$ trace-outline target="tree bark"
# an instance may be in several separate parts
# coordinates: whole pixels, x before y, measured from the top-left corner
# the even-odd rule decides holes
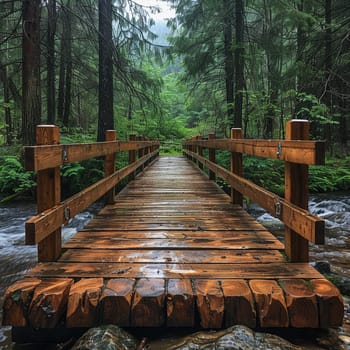
[[[63,120],[64,100],[65,77],[66,64],[65,63],[65,41],[64,37],[65,37],[64,31],[61,36],[60,47],[60,58],[59,75],[58,90],[57,111],[57,115],[60,120]]]
[[[11,146],[12,142],[12,125],[11,110],[8,104],[10,103],[10,91],[7,76],[7,68],[5,68],[6,79],[5,80],[3,84],[4,96],[4,101],[5,105],[4,109],[5,113],[6,133],[6,144]]]
[[[23,0],[23,26],[22,49],[22,96],[23,100],[22,117],[22,137],[24,145],[33,145],[35,142],[35,128],[41,121],[41,104],[40,81],[40,10],[41,0]]]
[[[67,8],[65,20],[65,41],[64,39],[65,45],[65,65],[66,63],[65,70],[65,84],[64,95],[65,93],[64,102],[64,106],[63,115],[62,119],[63,125],[68,127],[70,123],[71,105],[71,93],[72,71],[72,16],[70,10],[70,6],[71,2],[69,0],[67,4]]]
[[[332,99],[331,90],[332,68],[332,27],[331,29],[332,21],[332,0],[325,0],[325,52],[325,84],[324,88],[325,94],[324,93],[325,101],[326,105],[328,106],[330,111],[332,112],[332,104],[333,106]],[[329,148],[332,150],[332,129],[330,124],[326,124],[324,128],[324,137],[326,140]]]
[[[47,123],[54,125],[56,117],[55,94],[55,44],[56,22],[56,0],[48,0],[47,7],[48,16],[47,19]]]
[[[236,37],[235,60],[235,71],[236,75],[235,82],[235,107],[234,128],[242,128],[242,115],[243,101],[244,79],[244,0],[236,0]]]
[[[225,14],[224,15],[224,50],[225,80],[226,94],[227,112],[227,116],[231,127],[235,126],[234,125],[234,72],[233,49],[233,31],[232,29],[233,25],[232,21],[233,15],[233,9],[234,5],[232,0],[224,0],[224,6],[223,10]]]
[[[112,4],[111,0],[99,0],[99,102],[98,125],[98,130],[97,141],[105,141],[105,130],[114,130],[113,101],[113,79],[112,50]]]

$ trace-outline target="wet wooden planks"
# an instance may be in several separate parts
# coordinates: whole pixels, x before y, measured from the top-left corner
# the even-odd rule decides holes
[[[308,264],[287,263],[280,251],[284,248],[283,244],[239,206],[230,204],[230,198],[211,182],[183,157],[165,157],[160,159],[128,185],[118,196],[115,204],[106,206],[94,219],[64,245],[64,253],[57,262],[39,264],[27,273],[27,277],[9,288],[6,293],[4,305],[4,323],[19,327],[34,326],[38,328],[56,327],[63,324],[67,327],[88,327],[96,324],[113,323],[121,326],[144,327],[188,327],[219,328],[241,323],[251,327],[330,327],[340,325],[342,321],[343,303],[339,291]]]

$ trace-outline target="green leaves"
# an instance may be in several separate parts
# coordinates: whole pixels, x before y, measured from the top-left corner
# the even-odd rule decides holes
[[[1,157],[0,174],[0,193],[4,195],[10,195],[16,193],[21,193],[26,191],[32,189],[35,184],[33,180],[33,173],[25,171],[22,165],[17,157],[13,156],[7,156],[5,157]]]

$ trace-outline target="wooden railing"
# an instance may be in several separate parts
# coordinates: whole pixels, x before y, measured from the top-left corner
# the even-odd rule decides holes
[[[72,218],[104,195],[106,203],[114,203],[115,187],[123,178],[133,179],[137,170],[142,169],[159,155],[159,142],[136,136],[130,134],[130,141],[117,141],[115,130],[106,131],[106,142],[64,145],[59,143],[60,135],[58,127],[50,125],[41,125],[36,128],[36,146],[26,147],[24,148],[26,170],[37,171],[37,200],[38,214],[27,221],[25,226],[26,232],[26,244],[38,244],[38,261],[54,261],[61,255],[61,226],[68,223]],[[92,185],[62,202],[61,201],[61,190],[60,167],[62,165],[89,159],[95,157],[105,157],[104,163],[105,177]],[[116,171],[116,153],[129,150],[129,165]]]
[[[324,221],[308,212],[308,165],[323,165],[325,161],[325,145],[323,141],[309,141],[309,122],[304,120],[292,120],[287,123],[286,130],[286,140],[263,140],[243,139],[241,129],[231,129],[231,139],[215,139],[215,134],[209,134],[208,139],[203,140],[201,136],[197,136],[183,142],[183,148],[184,154],[197,163],[200,168],[207,167],[209,171],[209,179],[214,180],[216,175],[225,180],[232,187],[232,203],[243,205],[243,195],[248,197],[284,223],[286,227],[285,236],[285,252],[291,262],[307,262],[309,258],[309,241],[318,244],[324,244]],[[282,198],[242,177],[243,172],[242,161],[242,154],[267,158],[278,159],[285,162],[285,198]],[[217,149],[231,151],[231,165],[230,170],[224,168],[215,163],[215,153]],[[208,159],[203,156],[203,148],[208,149]]]

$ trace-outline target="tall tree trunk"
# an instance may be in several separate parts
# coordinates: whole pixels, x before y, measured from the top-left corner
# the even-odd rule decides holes
[[[230,125],[234,127],[234,72],[233,49],[233,24],[232,22],[234,5],[232,0],[224,0],[223,4],[224,18],[224,57],[225,79],[226,95],[227,111],[227,115]]]
[[[33,145],[35,142],[35,129],[36,125],[40,124],[41,118],[41,104],[40,81],[40,10],[41,0],[23,0],[23,25],[22,50],[22,96],[23,100],[22,117],[22,136],[24,145]]]
[[[306,91],[305,90],[305,84],[302,66],[304,65],[304,51],[306,39],[305,32],[304,27],[303,29],[303,24],[299,22],[297,28],[297,32],[296,55],[297,70],[296,79],[296,90],[298,93]],[[299,0],[298,4],[297,5],[297,10],[300,12],[304,12],[304,0]]]
[[[69,0],[67,4],[68,10],[66,13],[65,22],[65,62],[66,66],[65,73],[65,87],[64,91],[65,95],[64,100],[63,123],[63,125],[68,127],[70,123],[71,105],[71,94],[72,72],[72,17],[70,11],[70,6],[71,2]]]
[[[58,91],[57,110],[57,114],[58,118],[62,121],[63,117],[64,105],[64,98],[65,94],[64,94],[66,70],[65,55],[65,36],[64,31],[61,36],[60,47],[60,57],[59,74]]]
[[[332,30],[331,26],[332,24],[332,0],[325,0],[324,7],[325,5],[325,85],[324,89],[325,93],[324,95],[326,104],[329,108],[332,113],[332,107],[333,103],[332,102],[331,88],[332,70]],[[332,129],[330,124],[326,124],[324,128],[324,138],[326,139],[328,147],[332,152]]]
[[[5,105],[4,109],[5,113],[6,131],[6,143],[9,145],[13,144],[12,143],[12,134],[13,130],[12,129],[12,125],[11,110],[9,106],[10,102],[10,91],[7,76],[7,68],[5,68],[6,72],[6,79],[5,79],[3,84],[4,96],[4,101]]]
[[[48,16],[47,19],[47,124],[54,124],[56,117],[55,94],[55,43],[56,21],[56,0],[48,0],[47,7]]]
[[[236,0],[236,36],[235,59],[235,71],[236,75],[235,82],[235,108],[234,127],[238,128],[242,128],[242,117],[243,101],[244,79],[244,0]]]
[[[97,141],[105,141],[105,131],[114,129],[113,102],[113,79],[112,50],[112,0],[99,0],[99,102],[98,125],[98,130]]]

